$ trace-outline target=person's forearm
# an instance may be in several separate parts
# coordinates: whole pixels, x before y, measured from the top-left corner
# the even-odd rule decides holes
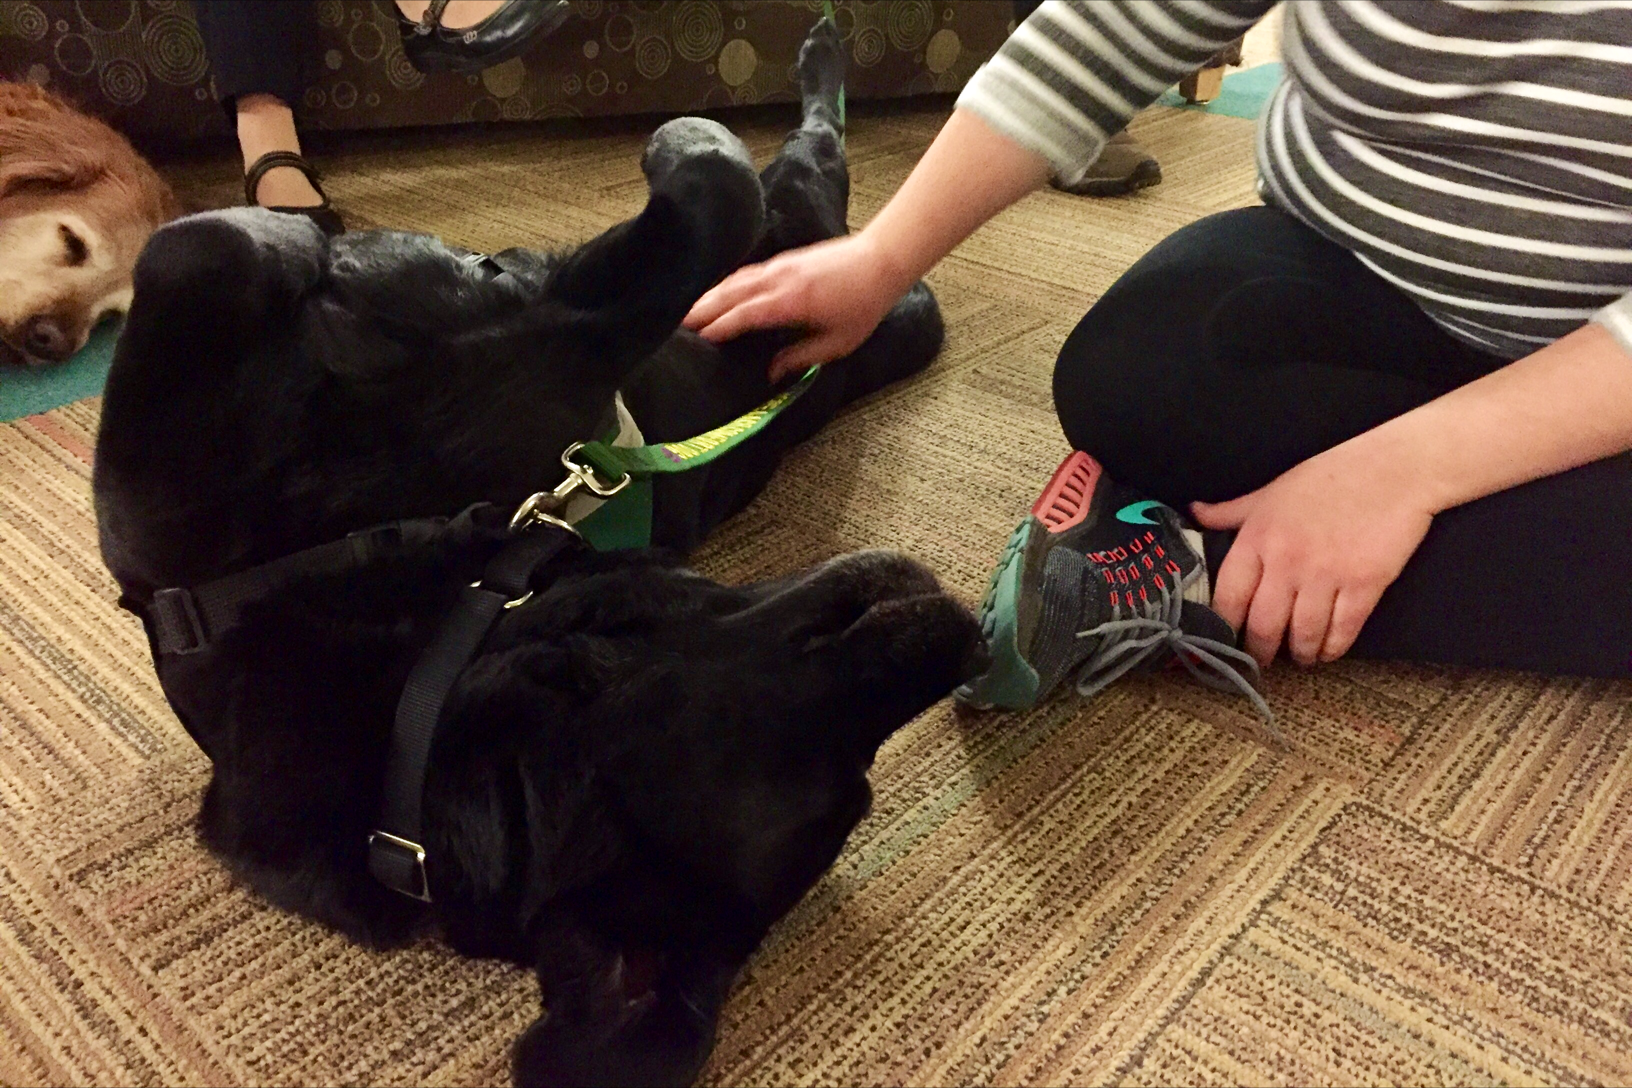
[[[957,109],[897,193],[862,231],[887,263],[901,294],[988,219],[1047,182],[1050,167],[1046,159],[992,129],[977,115],[965,109]]]
[[[1632,449],[1632,357],[1599,325],[1589,324],[1538,351],[1351,440],[1377,469],[1397,476],[1400,484],[1421,498],[1429,513],[1436,513],[1508,488]]]

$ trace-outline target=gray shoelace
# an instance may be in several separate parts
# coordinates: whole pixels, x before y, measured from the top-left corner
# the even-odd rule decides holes
[[[1125,616],[1119,603],[1113,610],[1112,620],[1076,634],[1078,639],[1095,638],[1102,640],[1077,673],[1076,688],[1083,697],[1093,696],[1160,651],[1169,650],[1196,680],[1213,689],[1245,695],[1252,703],[1276,743],[1284,747],[1287,742],[1275,722],[1273,713],[1257,687],[1261,672],[1255,659],[1235,646],[1185,631],[1180,625],[1184,600],[1180,590],[1162,587],[1160,599],[1148,603],[1143,613],[1131,608]]]

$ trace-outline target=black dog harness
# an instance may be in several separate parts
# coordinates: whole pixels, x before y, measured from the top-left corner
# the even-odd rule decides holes
[[[503,610],[520,606],[533,596],[533,576],[558,555],[579,541],[575,532],[563,525],[545,523],[506,545],[486,566],[480,581],[462,590],[453,608],[408,675],[396,709],[379,825],[369,836],[369,870],[385,886],[430,903],[421,814],[423,790],[431,747],[449,692]]]
[[[411,670],[397,704],[377,826],[369,837],[369,871],[390,889],[430,903],[422,820],[422,799],[430,752],[446,701],[455,682],[503,611],[532,598],[536,579],[554,559],[583,545],[572,527],[540,509],[544,499],[536,494],[509,520],[509,538],[487,562],[480,579],[464,589]],[[156,591],[148,608],[124,597],[119,604],[144,620],[155,662],[186,658],[211,648],[240,621],[245,609],[301,578],[357,572],[376,561],[435,543],[448,535],[451,526],[503,518],[497,508],[482,503],[453,518],[422,518],[384,524],[191,588],[172,587]],[[174,707],[195,741],[201,740],[181,707]]]

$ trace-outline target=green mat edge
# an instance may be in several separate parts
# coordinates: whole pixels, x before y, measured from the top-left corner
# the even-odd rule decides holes
[[[1220,115],[1252,119],[1257,117],[1281,80],[1284,68],[1280,62],[1269,62],[1226,75],[1219,96],[1210,102],[1193,104],[1184,101],[1175,90],[1170,89],[1157,100],[1157,104]]]
[[[100,395],[111,363],[120,325],[118,319],[104,322],[93,331],[85,346],[68,361],[60,365],[44,367],[6,367],[0,370],[0,422],[7,422],[27,416],[52,410],[85,398]]]

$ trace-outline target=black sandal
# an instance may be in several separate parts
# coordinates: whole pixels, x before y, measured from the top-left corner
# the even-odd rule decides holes
[[[409,20],[398,11],[398,23],[406,57],[415,68],[423,72],[446,70],[467,74],[475,73],[519,55],[535,40],[551,33],[565,23],[572,11],[566,0],[508,0],[485,19],[469,27],[457,29],[442,27],[441,16],[449,0],[432,0],[418,23]]]
[[[275,212],[306,216],[328,235],[335,236],[346,232],[344,222],[321,187],[319,174],[315,167],[297,153],[277,149],[262,155],[246,170],[244,180],[246,203],[251,206],[259,206],[256,196],[259,184],[267,172],[274,168],[291,167],[301,171],[308,179],[322,200],[321,204],[314,206],[275,206],[267,209]]]

